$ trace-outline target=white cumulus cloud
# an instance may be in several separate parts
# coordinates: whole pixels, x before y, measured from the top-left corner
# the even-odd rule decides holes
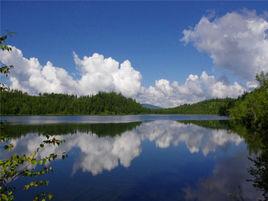
[[[87,94],[90,92],[94,94],[100,91],[114,91],[119,92],[126,96],[130,97],[135,95],[139,92],[141,85],[141,74],[132,67],[130,61],[127,60],[120,64],[115,60],[110,57],[108,58],[103,58],[105,56],[95,53],[90,57],[86,57],[86,56],[81,59],[74,53],[74,59],[75,63],[82,72],[81,74],[81,78],[78,82],[80,89],[83,93],[81,94]]]
[[[246,89],[241,85],[239,83],[235,82],[231,84],[223,80],[218,79],[212,75],[208,75],[205,71],[199,76],[190,74],[186,80],[182,85],[175,81],[170,83],[168,80],[161,79],[156,81],[154,86],[142,89],[142,93],[139,94],[138,99],[141,102],[152,104],[156,104],[163,107],[167,106],[175,106],[186,103],[191,103],[211,98],[237,97],[237,96],[242,94]]]
[[[164,79],[157,80],[153,86],[145,87],[141,85],[142,78],[141,73],[133,68],[129,60],[120,63],[110,57],[106,58],[102,55],[95,53],[91,56],[85,56],[80,59],[74,52],[74,61],[77,71],[78,79],[71,75],[68,71],[61,67],[57,67],[48,61],[45,65],[42,65],[37,58],[25,58],[21,50],[17,49],[16,47],[12,47],[12,52],[0,51],[0,61],[8,65],[14,65],[15,68],[10,71],[9,79],[11,88],[25,91],[31,94],[46,93],[62,93],[82,95],[93,95],[101,91],[108,92],[114,91],[121,93],[125,96],[134,98],[141,103],[149,103],[164,107],[176,106],[184,103],[195,102],[209,98],[214,98],[235,97],[242,94],[246,89],[241,85],[236,82],[231,83],[218,79],[214,75],[209,75],[204,71],[200,76],[196,75],[190,74],[184,83],[180,85],[177,81],[171,82]]]
[[[127,60],[120,64],[115,60],[111,58],[106,58],[102,55],[95,53],[91,56],[87,57],[86,56],[81,59],[74,53],[74,61],[79,70],[80,78],[76,79],[68,72],[63,68],[54,66],[49,60],[45,65],[41,65],[37,58],[25,58],[21,50],[17,49],[16,47],[12,47],[12,52],[2,51],[0,53],[0,61],[8,65],[12,65],[16,68],[11,71],[9,78],[10,80],[10,87],[16,89],[22,90],[32,94],[42,93],[46,92],[63,93],[83,95],[90,95],[98,93],[99,91],[103,91],[107,92],[114,91],[121,93],[126,96],[129,97],[136,95],[139,91],[141,86],[141,74],[132,67],[130,62]]]
[[[262,71],[267,72],[268,70],[268,21],[265,17],[257,15],[254,11],[245,11],[241,12],[230,12],[221,17],[211,19],[208,17],[202,17],[198,23],[193,28],[185,29],[183,32],[183,36],[182,40],[186,43],[192,43],[200,51],[207,53],[211,58],[216,66],[226,69],[243,78],[246,80],[253,80],[256,74]]]
[[[38,158],[42,158],[52,153],[60,154],[64,152],[68,153],[74,149],[79,150],[78,155],[74,158],[73,165],[73,171],[74,173],[79,170],[86,172],[91,172],[94,176],[106,170],[110,171],[122,164],[123,167],[130,167],[132,161],[142,153],[142,144],[148,140],[156,145],[156,147],[164,149],[173,146],[177,146],[184,144],[190,153],[201,153],[205,156],[219,149],[226,149],[226,146],[232,145],[236,146],[243,142],[243,139],[234,133],[223,129],[209,129],[191,124],[185,124],[174,121],[158,120],[160,121],[153,121],[145,122],[130,131],[126,131],[116,136],[107,136],[103,137],[91,132],[84,132],[77,130],[75,134],[71,133],[66,135],[54,136],[58,139],[65,140],[65,142],[59,146],[55,146],[51,145],[47,146],[39,153]],[[12,152],[0,152],[0,158],[6,158],[15,153],[25,154],[29,154],[36,150],[36,145],[40,144],[46,138],[38,133],[29,133],[29,134],[16,139],[12,139],[10,143],[14,145]]]
[[[142,78],[141,73],[132,66],[129,60],[120,63],[111,57],[107,58],[100,54],[95,53],[91,56],[85,56],[81,58],[74,52],[74,61],[77,72],[75,77],[63,67],[58,67],[49,62],[42,66],[37,58],[25,58],[21,50],[13,46],[11,52],[3,51],[0,52],[0,61],[5,64],[15,66],[9,77],[10,86],[11,88],[25,91],[31,94],[35,94],[47,92],[75,94],[80,95],[93,95],[101,91],[108,92],[114,91],[121,93],[125,96],[134,98],[141,103],[147,103],[165,107],[175,106],[186,103],[191,103],[210,98],[236,97],[240,95],[245,91],[250,90],[257,86],[254,80],[255,75],[261,71],[268,72],[268,21],[264,16],[258,15],[252,11],[244,11],[242,12],[230,12],[220,17],[215,18],[207,17],[202,17],[200,20],[193,28],[185,29],[181,40],[187,44],[191,43],[200,51],[207,53],[211,58],[216,67],[226,69],[244,79],[243,86],[237,82],[230,83],[224,79],[220,79],[203,71],[202,75],[190,74],[186,79],[184,83],[172,82],[165,79],[156,80],[154,85],[147,87],[141,86]]]

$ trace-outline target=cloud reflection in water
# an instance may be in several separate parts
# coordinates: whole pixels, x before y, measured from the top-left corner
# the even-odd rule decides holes
[[[119,135],[113,136],[98,136],[97,134],[90,132],[77,132],[76,134],[58,135],[57,138],[66,140],[63,144],[58,147],[54,146],[49,146],[40,153],[43,157],[44,156],[50,153],[56,153],[69,152],[73,149],[79,149],[79,156],[75,160],[73,166],[73,173],[79,170],[96,175],[106,170],[111,170],[120,165],[125,167],[129,167],[134,158],[138,157],[142,151],[142,142],[148,140],[153,143],[159,148],[167,148],[171,146],[177,146],[184,143],[191,154],[200,152],[205,156],[216,151],[216,149],[232,144],[238,145],[244,140],[237,135],[224,129],[209,129],[191,124],[179,123],[175,121],[170,121],[160,120],[158,121],[145,122],[130,131],[126,131]],[[21,153],[30,153],[35,150],[36,146],[40,144],[44,138],[36,133],[32,133],[13,140],[11,142],[15,145],[14,152]],[[7,157],[3,155],[5,153],[0,153],[0,158]]]

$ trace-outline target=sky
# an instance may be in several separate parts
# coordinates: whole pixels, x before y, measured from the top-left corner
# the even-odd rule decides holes
[[[211,1],[205,2],[119,2],[59,1],[55,2],[47,1],[36,2],[32,1],[1,1],[1,34],[9,30],[16,33],[6,41],[12,46],[12,52],[0,52],[0,63],[15,65],[6,83],[12,88],[21,90],[33,94],[48,92],[84,95],[93,95],[101,91],[115,91],[135,99],[139,102],[152,104],[164,107],[171,107],[182,104],[195,102],[210,98],[236,97],[257,86],[254,80],[256,73],[268,71],[268,3],[264,1],[254,2],[215,2]]]

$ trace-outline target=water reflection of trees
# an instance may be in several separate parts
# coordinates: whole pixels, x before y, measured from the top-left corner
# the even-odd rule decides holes
[[[242,137],[245,141],[248,147],[249,153],[248,160],[250,161],[250,165],[248,171],[251,176],[252,177],[245,179],[249,182],[255,187],[262,191],[262,196],[257,200],[261,200],[265,201],[268,200],[268,140],[267,131],[261,131],[255,132],[257,131],[247,129],[242,125],[240,125],[231,121],[186,121],[185,124],[190,123],[209,128],[215,128],[213,129],[224,128],[233,131]],[[230,195],[233,200],[247,200],[241,195],[242,191],[238,191]]]
[[[260,150],[256,157],[252,157],[251,156],[250,161],[251,159],[254,165],[250,168],[249,172],[253,177],[252,181],[254,186],[262,190],[264,199],[262,200],[268,200],[268,138],[267,133],[263,132],[258,134],[261,139],[263,147]]]
[[[231,121],[227,122],[229,126],[229,130],[230,129],[234,131],[244,138],[248,146],[250,152],[249,159],[252,163],[252,164],[249,169],[249,173],[253,178],[248,179],[249,182],[252,182],[253,186],[256,187],[261,190],[263,194],[263,198],[258,200],[268,200],[268,135],[267,137],[268,131],[262,130],[261,130],[257,132],[256,131],[247,129],[243,126],[238,124]]]
[[[264,201],[268,200],[268,135],[267,137],[268,131],[264,130],[260,130],[257,132],[254,130],[249,130],[244,127],[244,126],[231,122],[229,122],[230,128],[244,138],[249,148],[250,152],[249,160],[253,163],[252,164],[249,169],[249,173],[253,178],[248,179],[249,182],[252,182],[253,186],[256,187],[262,191],[263,197],[262,199],[258,199]]]
[[[267,199],[267,139],[264,134],[253,133],[242,126],[226,121],[194,121],[189,122],[161,121],[155,121],[151,122],[116,123],[98,124],[60,124],[38,125],[17,125],[7,126],[2,131],[1,135],[11,134],[15,145],[14,151],[29,153],[33,151],[31,144],[40,144],[42,136],[49,133],[67,142],[57,148],[50,147],[47,151],[54,153],[58,153],[67,152],[74,148],[79,149],[79,156],[74,160],[73,172],[80,170],[90,172],[94,175],[99,174],[105,170],[111,170],[120,165],[126,167],[130,166],[132,160],[138,156],[142,151],[141,145],[143,140],[148,140],[154,143],[158,148],[166,148],[172,146],[176,146],[181,143],[185,144],[190,153],[202,152],[205,156],[210,153],[221,147],[223,148],[229,144],[234,144],[238,145],[244,140],[248,144],[248,148],[251,154],[251,161],[248,160],[246,154],[230,161],[226,161],[214,168],[219,173],[209,180],[204,182],[202,186],[222,186],[220,185],[229,186],[225,191],[218,191],[215,189],[209,193],[213,199],[222,192],[228,194],[229,198],[240,200],[246,200],[244,192],[248,187],[239,186],[243,180],[249,179],[248,185],[253,183],[255,187],[262,190],[264,199]],[[249,165],[248,169],[252,177],[248,178],[247,172],[241,173],[246,169],[245,165]],[[249,190],[246,190],[246,199],[255,194]],[[203,194],[208,196],[208,192],[203,189]],[[49,152],[40,152],[41,156],[45,155]],[[238,180],[235,175],[241,176]],[[234,163],[234,168],[229,165]],[[240,137],[235,134],[236,132]]]
[[[268,140],[267,131],[262,131],[256,132],[245,129],[243,126],[234,124],[230,128],[234,130],[244,138],[248,145],[250,152],[250,154],[248,158],[251,162],[252,165],[250,166],[248,170],[252,178],[247,179],[247,181],[251,182],[253,186],[257,188],[262,191],[262,197],[257,200],[262,201],[260,200],[267,201],[268,199]]]
[[[66,130],[63,125],[22,126],[29,134],[13,140],[16,145],[14,152],[27,153],[32,152],[34,145],[40,143],[42,135],[39,134],[49,131],[53,128],[59,129],[54,131],[54,134],[57,131],[64,135],[56,135],[57,138],[62,139],[66,141],[63,145],[55,149],[51,147],[50,151],[55,153],[68,152],[75,148],[79,153],[74,162],[73,171],[80,170],[90,172],[94,175],[98,174],[105,170],[109,170],[113,169],[119,165],[126,167],[130,165],[132,160],[142,152],[142,142],[148,140],[155,144],[158,148],[167,148],[171,146],[177,146],[180,144],[184,144],[191,154],[200,152],[205,156],[215,151],[220,148],[223,148],[231,144],[239,145],[243,140],[238,136],[231,132],[227,133],[225,129],[210,129],[190,124],[188,125],[172,121],[151,121],[153,122],[135,123],[109,124],[79,125],[66,125]],[[18,130],[20,127],[12,128]],[[67,135],[68,131],[73,131]],[[121,135],[118,131],[122,131]],[[76,135],[71,134],[76,132]],[[40,153],[44,155],[47,153]],[[63,133],[62,129],[65,129]]]
[[[55,135],[74,134],[78,132],[88,133],[91,132],[96,134],[99,136],[103,136],[108,135],[110,136],[119,135],[125,131],[134,129],[137,126],[141,124],[141,122],[133,122],[129,123],[98,123],[94,124],[78,123],[71,123],[49,124],[22,124],[24,125],[18,124],[3,124],[1,127],[0,136],[12,137],[13,138],[28,134],[29,133],[37,133],[41,135]]]

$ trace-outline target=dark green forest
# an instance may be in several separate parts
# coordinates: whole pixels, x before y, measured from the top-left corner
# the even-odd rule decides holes
[[[109,93],[101,92],[94,96],[84,96],[78,97],[74,95],[58,94],[41,94],[38,96],[32,96],[17,90],[11,90],[9,91],[5,90],[0,92],[1,106],[0,110],[2,115],[61,115],[70,114],[72,115],[77,114],[81,115],[112,114],[142,114],[146,113],[169,114],[218,114],[225,115],[225,108],[234,103],[234,100],[229,98],[223,99],[216,99],[208,100],[193,104],[192,105],[188,104],[182,105],[174,108],[162,109],[150,109],[145,107],[131,98],[127,98],[114,92]]]
[[[232,121],[236,122],[245,126],[246,128],[264,133],[268,131],[268,73],[264,73],[262,72],[256,76],[256,80],[258,81],[259,85],[256,89],[250,92],[246,92],[241,96],[236,99],[232,99],[228,98],[224,99],[214,99],[202,101],[191,105],[187,104],[174,108],[166,109],[163,111],[169,113],[194,114],[214,114],[225,115],[229,116]]]
[[[230,116],[230,118],[243,124],[248,128],[257,129],[268,129],[268,125],[267,121],[268,117],[268,74],[262,73],[256,77],[259,82],[259,87],[252,91],[244,94],[236,99],[227,98],[223,99],[212,99],[190,104],[186,104],[172,108],[150,109],[145,107],[133,99],[124,97],[123,95],[112,92],[109,93],[101,92],[93,96],[83,96],[79,97],[75,95],[59,94],[39,94],[39,96],[32,96],[17,90],[2,90],[0,93],[1,105],[0,109],[1,115],[85,115],[113,115],[136,114],[213,114]]]
[[[184,104],[177,107],[164,109],[155,110],[155,112],[159,113],[170,114],[213,114],[224,115],[228,115],[228,108],[232,107],[233,104],[234,106],[235,99],[227,98],[223,99],[214,99],[206,100],[199,102],[191,104]]]
[[[264,74],[265,73],[262,73],[258,75],[257,74],[256,79],[259,83],[259,87],[252,91],[253,92],[246,93],[242,96],[237,99],[232,107],[226,109],[229,111],[231,119],[238,121],[239,121],[248,128],[250,128],[256,130],[263,130],[267,131],[268,129],[268,73]]]
[[[132,122],[128,123],[98,123],[94,124],[80,123],[72,123],[50,124],[17,124],[13,125],[13,124],[4,123],[0,125],[0,136],[2,137],[11,138],[15,139],[32,132],[32,133],[36,132],[40,135],[54,135],[77,134],[78,132],[89,133],[93,133],[99,136],[113,136],[122,134],[124,132],[129,131],[133,129],[141,124],[141,122]]]
[[[68,114],[93,115],[98,114],[105,115],[109,114],[113,115],[122,114],[136,114],[145,113],[149,111],[134,100],[123,96],[114,92],[108,93],[101,92],[94,96],[84,96],[78,97],[74,95],[58,94],[41,94],[38,96],[31,96],[26,93],[20,91],[14,90],[9,91],[5,90],[6,91],[1,91],[1,106],[0,110],[2,115],[63,115]]]
[[[215,99],[207,100],[192,104],[186,104],[173,108],[150,109],[135,101],[134,99],[128,98],[114,92],[107,93],[101,92],[94,96],[84,96],[78,97],[74,95],[58,94],[41,94],[38,96],[32,96],[17,90],[6,90],[0,92],[1,106],[0,110],[2,115],[64,115],[68,114],[73,115],[94,115],[98,114],[102,115],[133,114],[208,114],[213,114],[228,115],[228,109],[234,104],[235,100],[230,98],[222,99]]]

